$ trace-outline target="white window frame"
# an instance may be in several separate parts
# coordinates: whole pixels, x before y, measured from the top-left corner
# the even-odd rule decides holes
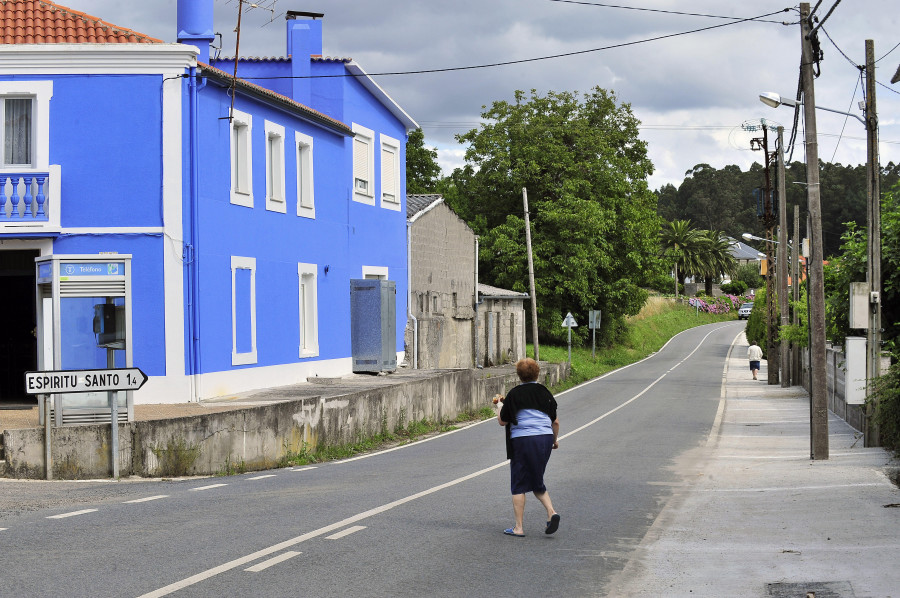
[[[298,303],[299,325],[299,358],[315,357],[319,355],[318,330],[317,275],[317,264],[298,263]]]
[[[375,202],[374,150],[375,132],[353,122],[351,128],[355,135],[351,140],[352,146],[352,170],[351,186],[353,193],[353,200],[362,203],[374,206]],[[359,142],[366,143],[366,155],[358,160]],[[357,179],[365,179],[367,184],[365,189],[357,188]],[[366,164],[367,173],[363,173],[358,170],[357,164]]]
[[[232,365],[245,365],[257,363],[257,340],[256,317],[256,259],[251,257],[231,256],[231,309],[232,331]],[[251,352],[238,353],[237,348],[236,280],[236,273],[237,269],[245,269],[250,271],[251,348]]]
[[[313,151],[313,137],[295,131],[295,140],[297,167],[297,216],[315,219],[315,214]]]
[[[285,127],[267,120],[263,122],[265,127],[266,179],[266,209],[273,212],[286,213],[285,186]]]
[[[380,204],[382,208],[398,211],[401,209],[401,198],[402,190],[400,174],[400,142],[395,139],[381,133],[380,137],[381,183],[380,187],[381,191],[380,195],[381,199]],[[390,154],[393,158],[393,168],[389,170],[385,160],[385,154]],[[394,199],[388,199],[386,195],[388,191],[393,191]],[[390,184],[390,178],[393,182],[393,185]]]
[[[381,266],[364,266],[362,268],[362,278],[367,279],[388,280],[389,272],[389,268]]]
[[[250,114],[234,110],[229,129],[231,184],[231,204],[252,208],[254,204],[253,193],[252,160],[252,118]],[[238,183],[243,179],[245,186],[238,187]],[[236,139],[236,127],[240,136]]]
[[[53,81],[2,81],[0,85],[0,99],[32,99],[32,150],[31,163],[26,165],[3,165],[0,160],[0,170],[21,172],[25,170],[38,170],[43,171],[49,169],[49,103],[53,95]],[[2,134],[0,134],[0,143],[3,143]]]

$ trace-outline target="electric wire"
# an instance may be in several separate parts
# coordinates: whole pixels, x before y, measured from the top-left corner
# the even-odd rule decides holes
[[[741,17],[734,17],[699,13],[695,13],[640,7],[636,7],[594,2],[589,2],[582,0],[548,0],[551,2],[563,3],[606,8],[612,8],[639,11],[678,15],[722,19],[739,20]],[[753,18],[761,22],[784,24],[779,21],[763,20],[760,18]]]
[[[854,85],[853,95],[851,99],[850,105],[848,108],[848,114],[846,115],[842,125],[841,132],[835,145],[834,151],[831,160],[833,163],[841,141],[847,122],[849,118],[849,112],[852,108],[856,93],[860,86],[863,85],[862,78],[862,74],[861,72],[859,81]],[[864,96],[866,91],[863,91]]]
[[[815,27],[813,27],[810,33],[811,35],[815,33],[820,28],[821,28],[837,7],[840,4],[841,0],[836,0],[835,2],[825,16]],[[821,4],[821,0],[816,6],[816,9]],[[812,19],[812,16],[815,11],[810,14],[810,19]]]
[[[791,10],[790,8],[786,8],[756,17],[744,18],[739,20],[681,32],[668,34],[590,49],[530,58],[475,65],[406,71],[390,71],[364,74],[348,73],[325,75],[283,76],[267,77],[246,77],[247,80],[298,79],[314,79],[377,76],[412,75],[473,70],[506,66],[536,62],[540,61],[581,55],[614,49],[638,45],[651,42],[693,34],[756,20],[765,17]]]
[[[875,61],[876,64],[889,55],[900,46],[900,42],[898,42],[894,47],[882,56],[876,60]]]

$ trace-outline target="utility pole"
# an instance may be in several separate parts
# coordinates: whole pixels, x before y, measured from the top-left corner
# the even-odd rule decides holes
[[[523,193],[524,215],[526,238],[529,279],[531,298],[532,320],[532,329],[535,361],[539,361],[539,346],[538,331],[537,308],[537,300],[536,296],[532,252],[530,224],[527,195],[527,189],[523,187]]]
[[[761,125],[763,137],[751,139],[751,150],[763,150],[765,158],[765,186],[763,190],[762,205],[762,210],[758,210],[759,219],[763,221],[766,231],[766,271],[765,275],[766,289],[766,357],[768,365],[767,384],[777,384],[779,372],[779,353],[776,337],[776,310],[774,297],[775,293],[773,278],[774,261],[773,256],[773,227],[775,220],[770,172],[771,158],[768,148],[768,125],[763,118]],[[750,130],[756,130],[754,125]]]
[[[801,41],[802,50],[801,73],[806,141],[808,209],[811,224],[810,237],[811,247],[808,268],[808,289],[810,300],[810,346],[811,458],[816,461],[829,459],[828,414],[826,391],[826,353],[823,252],[820,192],[813,65],[819,61],[819,44],[811,30],[809,2],[801,2],[800,7]]]
[[[801,243],[799,230],[799,205],[794,205],[794,220],[792,254],[792,295],[795,306],[799,304],[800,296],[800,243]],[[792,343],[791,381],[793,385],[797,386],[802,385],[801,369],[800,364],[800,348],[796,343]],[[798,310],[795,307],[793,315],[793,324],[798,327],[800,323]]]
[[[785,176],[783,126],[777,126],[778,142],[776,180],[778,186],[777,190],[779,223],[778,232],[777,274],[778,282],[778,300],[780,311],[780,322],[782,327],[786,327],[789,323],[788,288],[788,259],[789,249],[787,241],[786,187]],[[790,365],[788,343],[779,339],[780,354],[779,359],[781,379],[781,386],[785,388],[790,387],[790,377],[789,373]]]
[[[868,361],[867,377],[870,386],[880,374],[881,346],[881,304],[880,300],[881,282],[880,178],[880,165],[878,149],[878,123],[876,105],[876,92],[874,44],[873,40],[865,40],[866,69],[866,101],[865,116],[867,136],[867,211],[868,229],[867,266],[867,280],[869,284],[869,319],[867,335]],[[872,402],[867,402],[866,411],[866,426],[864,443],[866,447],[880,446],[880,434],[874,415],[878,400],[877,395]]]

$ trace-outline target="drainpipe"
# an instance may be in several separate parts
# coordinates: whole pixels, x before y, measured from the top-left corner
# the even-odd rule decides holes
[[[407,263],[408,285],[408,317],[413,321],[413,369],[418,369],[418,322],[413,313],[413,288],[411,282],[412,277],[411,260],[411,223],[408,219],[407,224]]]
[[[474,290],[474,310],[475,314],[474,325],[474,350],[473,363],[476,368],[483,368],[478,362],[479,354],[478,313],[478,307],[480,303],[478,290],[479,272],[478,256],[479,250],[479,238],[476,234],[474,239],[475,247],[474,270],[475,287]]]
[[[206,79],[198,83],[197,68],[191,66],[189,77],[189,108],[190,112],[189,145],[190,180],[189,185],[189,210],[190,224],[188,232],[188,242],[185,247],[186,261],[188,268],[188,318],[190,341],[190,348],[188,353],[191,394],[190,401],[199,403],[201,395],[199,377],[200,367],[199,324],[198,300],[199,274],[197,264],[197,246],[199,235],[199,108],[198,93],[206,84]]]

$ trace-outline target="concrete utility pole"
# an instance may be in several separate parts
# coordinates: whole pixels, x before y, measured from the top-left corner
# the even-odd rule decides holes
[[[810,344],[811,458],[815,460],[825,460],[829,458],[828,413],[826,390],[826,352],[823,254],[820,192],[813,65],[819,61],[817,42],[815,53],[811,37],[810,4],[804,1],[800,6],[801,44],[802,48],[801,69],[806,144],[807,170],[808,211],[811,224],[810,237],[810,256],[808,266],[808,289],[810,300]]]
[[[878,149],[878,123],[876,105],[876,92],[874,44],[873,40],[865,40],[866,71],[866,105],[865,116],[867,135],[867,213],[868,229],[867,266],[867,280],[869,284],[869,322],[867,334],[868,362],[867,377],[870,385],[880,375],[881,347],[881,238],[880,215],[880,165]],[[876,396],[874,402],[868,402],[866,409],[866,426],[864,443],[866,447],[880,446],[880,434],[874,415],[878,400]]]
[[[800,297],[800,242],[801,244],[799,229],[799,205],[794,205],[794,221],[792,253],[792,295],[795,305],[799,303]],[[800,362],[800,348],[796,343],[792,343],[791,384],[797,386],[802,385],[802,380]],[[798,327],[800,323],[798,311],[795,308],[793,315],[793,324]]]
[[[789,323],[788,288],[788,261],[789,249],[787,241],[786,187],[785,178],[783,126],[777,126],[778,139],[777,162],[777,172],[776,170],[779,220],[778,239],[777,268],[776,272],[778,280],[778,298],[781,326],[786,327]],[[781,387],[790,387],[790,374],[789,346],[787,342],[779,340]]]
[[[529,279],[531,297],[533,341],[534,349],[534,357],[535,361],[539,361],[539,347],[538,330],[537,309],[532,251],[530,225],[530,221],[527,196],[527,189],[523,187],[523,193],[524,215],[526,238]]]

